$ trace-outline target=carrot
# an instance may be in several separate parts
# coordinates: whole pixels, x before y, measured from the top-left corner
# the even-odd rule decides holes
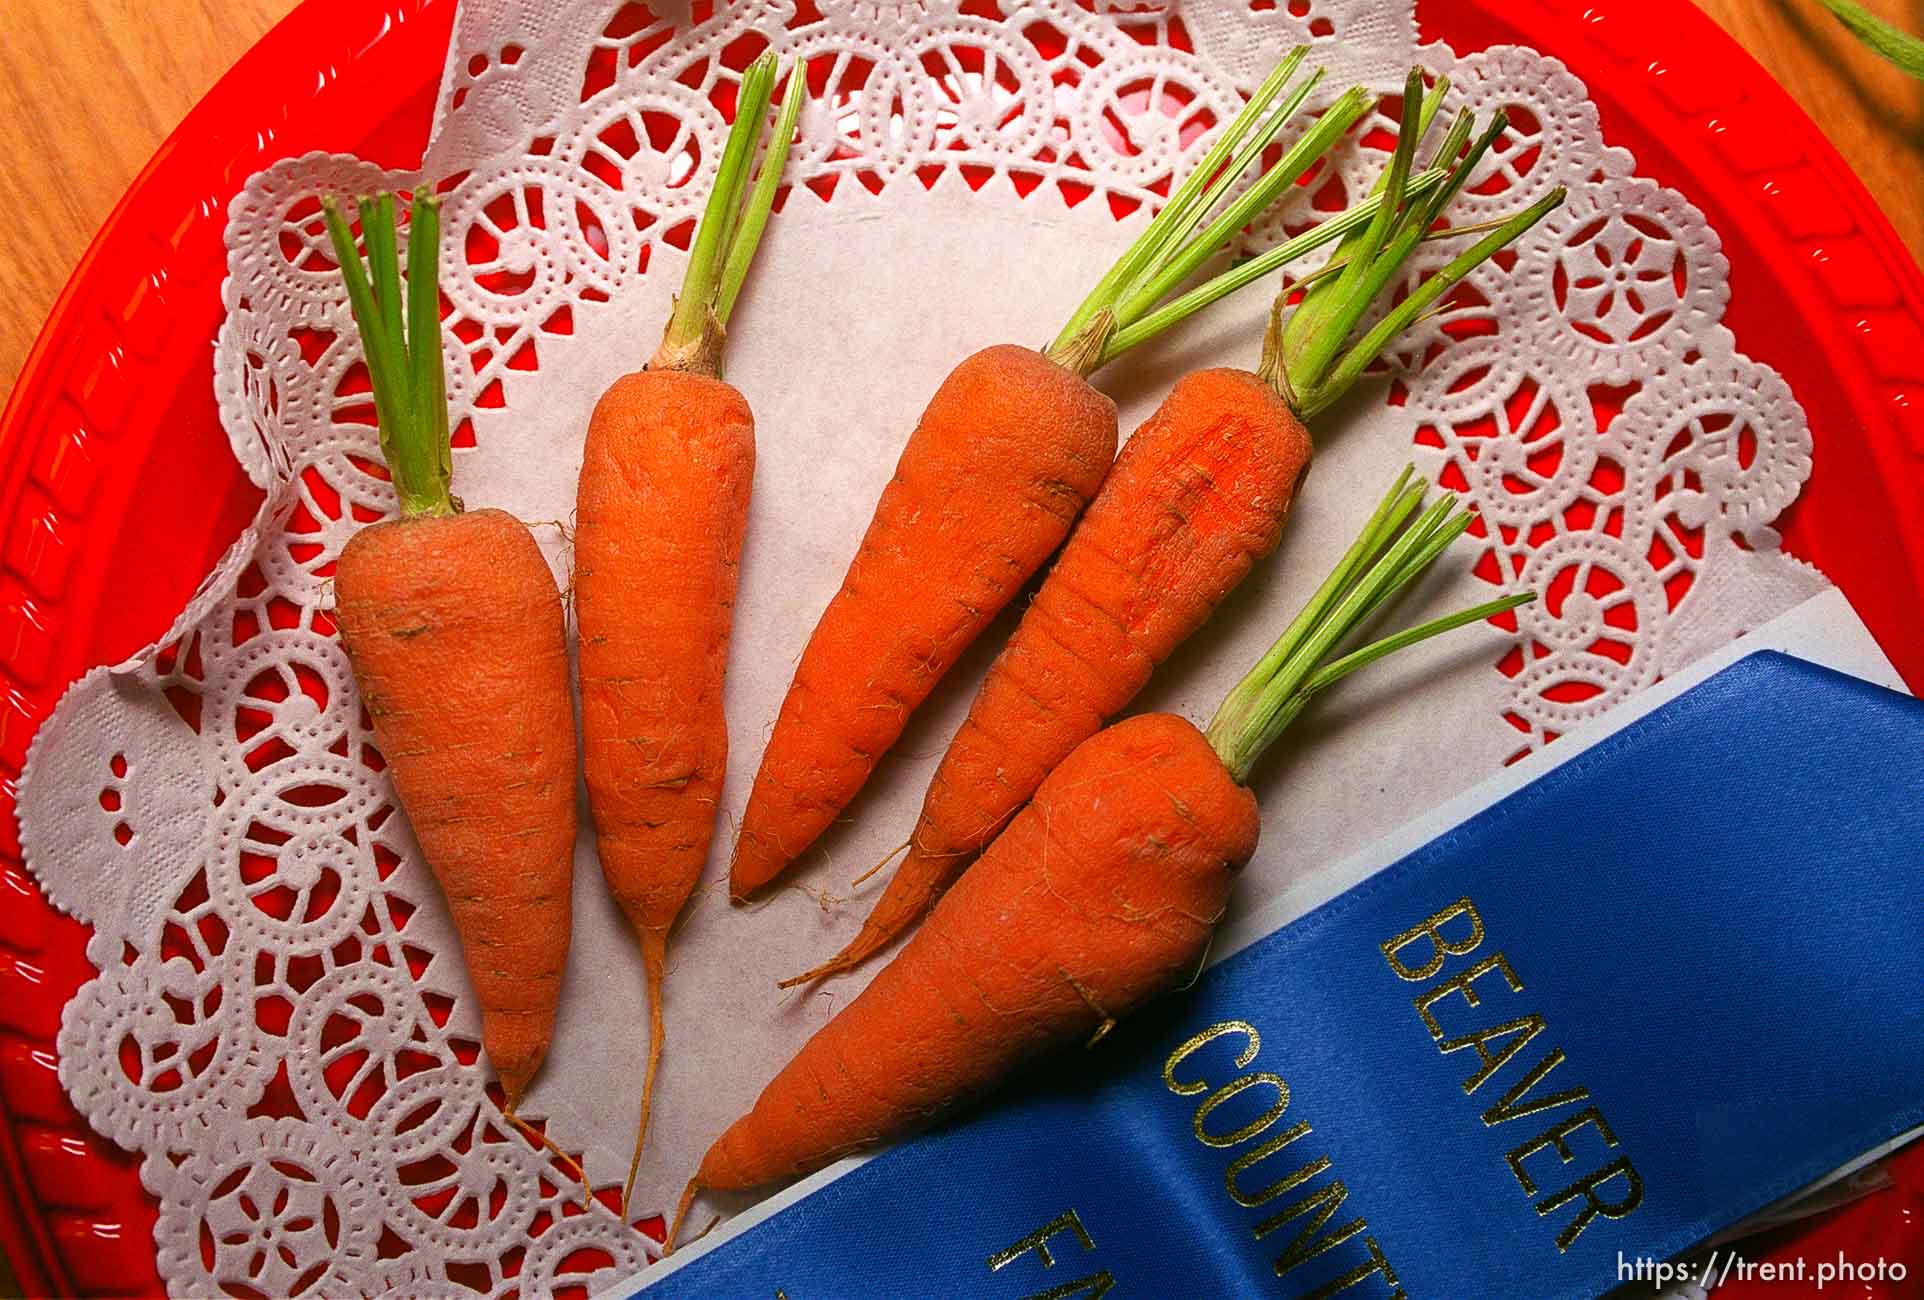
[[[1121,1017],[1192,968],[1226,902],[1233,871],[1253,853],[1259,830],[1255,798],[1232,781],[1193,725],[1154,713],[1123,722],[1074,752],[1043,786],[1036,799],[860,996],[821,1029],[703,1158],[697,1180],[703,1189],[738,1190],[798,1177],[985,1089],[1046,1045],[1088,1036],[1107,1017]],[[1175,800],[1187,807],[1187,820],[1170,815]],[[1153,844],[1156,851],[1132,853],[1124,846]]]
[[[723,684],[755,460],[754,419],[747,401],[720,373],[727,320],[773,202],[802,101],[805,79],[793,70],[768,152],[752,192],[746,183],[776,78],[775,55],[766,51],[744,72],[737,111],[670,323],[651,362],[610,386],[591,416],[577,490],[574,585],[586,776],[602,871],[641,948],[649,1005],[649,1045],[633,1155],[622,1198],[624,1215],[645,1140],[663,1042],[663,994],[668,934],[694,889],[707,859],[728,750]]]
[[[1242,194],[1226,196],[1309,95],[1318,74],[1298,79],[1301,50],[1284,60],[1148,227],[1087,298],[1046,353],[1003,344],[963,360],[941,385],[911,436],[846,576],[810,638],[767,745],[742,821],[731,870],[731,892],[740,900],[771,882],[828,827],[858,792],[913,713],[959,656],[1061,543],[1113,460],[1117,438],[1115,405],[1089,385],[1086,376],[1124,351],[1114,340],[1132,326],[1131,347],[1182,317],[1164,310],[1154,328],[1139,328],[1163,297],[1307,171],[1364,110],[1363,92],[1349,91]],[[1204,226],[1203,219],[1225,198],[1222,211]]]
[[[731,873],[732,891],[741,898],[767,883],[821,833],[867,780],[881,754],[897,739],[909,716],[961,653],[1056,548],[1104,476],[1116,447],[1115,406],[1070,371],[1029,349],[1005,345],[982,350],[957,366],[943,382],[911,436],[848,572],[807,645],[766,750],[744,816]]]
[[[1339,643],[1440,555],[1470,522],[1448,493],[1418,515],[1424,488],[1406,468],[1338,568],[1225,704],[1206,735],[1173,714],[1140,715],[1103,730],[1078,745],[872,983],[816,1034],[765,1088],[752,1108],[708,1149],[681,1207],[704,1189],[734,1191],[800,1176],[846,1154],[892,1137],[991,1087],[1016,1066],[1047,1049],[1104,1032],[1115,1020],[1182,981],[1201,961],[1238,869],[1255,850],[1259,828],[1256,800],[1246,787],[1251,766],[1316,692],[1382,655],[1440,632],[1514,608],[1531,597],[1510,596],[1421,625],[1339,657]]]
[[[1404,97],[1411,115],[1383,191],[1395,198],[1377,206],[1367,227],[1355,225],[1337,255],[1356,287],[1326,276],[1297,309],[1306,329],[1288,336],[1273,329],[1261,370],[1200,370],[1182,378],[1150,419],[1136,431],[984,682],[932,780],[906,856],[856,937],[836,955],[783,987],[850,970],[915,924],[1065,757],[1126,707],[1161,663],[1277,544],[1313,451],[1306,420],[1328,408],[1407,323],[1468,271],[1520,234],[1561,200],[1556,193],[1506,223],[1432,277],[1349,355],[1337,351],[1363,311],[1426,233],[1503,127],[1501,116],[1468,151],[1470,119],[1460,116],[1438,152],[1442,179],[1424,193],[1409,192],[1410,156],[1448,89],[1441,80],[1427,95],[1414,72]],[[1291,363],[1284,338],[1297,339],[1296,356],[1315,343],[1321,356]],[[1271,317],[1280,322],[1288,289]]]
[[[325,219],[349,292],[373,387],[382,450],[399,499],[400,518],[362,528],[344,546],[335,576],[336,620],[400,804],[449,904],[482,1018],[483,1047],[499,1078],[510,1116],[548,1052],[570,933],[570,888],[575,831],[576,742],[561,597],[553,575],[527,527],[499,509],[465,512],[453,496],[437,290],[438,203],[422,194],[412,202],[404,324],[393,196],[380,195],[359,204],[368,257],[365,268],[338,203],[325,202]]]

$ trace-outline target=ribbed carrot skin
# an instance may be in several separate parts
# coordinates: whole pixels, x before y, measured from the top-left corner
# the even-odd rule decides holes
[[[1113,461],[1117,437],[1115,405],[1074,373],[1030,349],[1005,344],[980,351],[959,364],[940,386],[910,438],[848,571],[810,638],[766,748],[743,819],[731,872],[732,893],[743,898],[773,880],[826,829],[862,786],[917,707],[970,643],[1059,546]]]
[[[1259,559],[1275,549],[1312,450],[1308,432],[1284,402],[1254,374],[1237,369],[1209,369],[1183,376],[1154,414],[1127,440],[1111,473],[989,673],[934,776],[906,857],[854,940],[812,976],[854,967],[915,923],[1069,753],[1129,704],[1162,661],[1202,624]]]
[[[1191,976],[1224,909],[1235,871],[1255,849],[1260,825],[1254,797],[1233,780],[1196,727],[1172,715],[1150,713],[1108,728],[1078,747],[867,988],[818,1031],[706,1154],[695,1183],[704,1189],[739,1190],[808,1173],[849,1152],[888,1139],[992,1085],[1028,1057],[1078,1039]]]
[[[755,461],[754,417],[743,395],[720,379],[669,369],[630,373],[607,389],[589,423],[577,496],[574,585],[585,768],[601,866],[612,893],[641,942],[654,1014],[658,1014],[667,933],[699,880],[710,844],[729,749],[722,690]]]
[[[449,903],[481,1014],[483,1043],[512,1110],[548,1052],[570,933],[570,888],[576,821],[576,741],[561,598],[553,576],[527,526],[506,513],[493,509],[376,524],[359,530],[343,548],[336,575],[337,622],[380,748],[417,840]]]

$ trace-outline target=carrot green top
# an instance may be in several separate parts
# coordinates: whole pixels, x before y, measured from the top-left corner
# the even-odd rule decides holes
[[[1048,349],[1048,356],[1084,376],[1253,278],[1228,271],[1208,283],[1227,285],[1212,294],[1194,291],[1159,312],[1158,304],[1309,171],[1368,108],[1369,96],[1360,87],[1347,90],[1319,116],[1310,129],[1204,226],[1202,222],[1263,154],[1305,102],[1323,74],[1317,69],[1298,79],[1307,51],[1300,46],[1280,62],[1138,237],[1085,298]]]
[[[1270,649],[1226,697],[1207,729],[1207,738],[1232,775],[1243,783],[1256,760],[1282,733],[1316,692],[1383,656],[1443,632],[1505,612],[1535,599],[1535,593],[1513,594],[1415,626],[1339,656],[1336,649],[1399,591],[1428,569],[1472,521],[1448,491],[1417,515],[1428,486],[1406,466],[1346,554]]]
[[[323,199],[324,220],[343,276],[370,377],[381,445],[404,517],[453,514],[462,508],[450,491],[451,462],[438,291],[439,199],[430,193],[417,194],[411,203],[405,289],[398,250],[397,209],[394,194],[383,193],[361,198],[356,205],[366,247],[365,262],[339,199]],[[806,85],[798,67],[792,71],[768,155],[751,191],[744,193],[776,79],[776,59],[767,50],[744,72],[737,107],[715,184],[698,229],[682,291],[652,366],[719,374],[725,328],[773,206]]]
[[[1500,110],[1473,144],[1469,141],[1474,119],[1467,109],[1456,118],[1438,149],[1428,174],[1439,178],[1418,192],[1411,175],[1415,153],[1435,118],[1448,83],[1441,79],[1426,94],[1420,71],[1412,69],[1405,88],[1403,117],[1391,163],[1372,196],[1374,206],[1367,224],[1357,223],[1344,236],[1329,263],[1312,277],[1286,288],[1275,304],[1259,372],[1306,422],[1339,399],[1391,342],[1476,267],[1527,230],[1564,200],[1561,186],[1513,216],[1482,225],[1437,229],[1438,220],[1508,123]],[[1353,345],[1349,338],[1373,302],[1401,275],[1408,259],[1422,241],[1486,232],[1485,236],[1417,285]],[[1303,295],[1284,323],[1283,310],[1288,297],[1300,289]]]
[[[648,367],[719,375],[727,323],[770,214],[796,128],[806,84],[800,61],[791,68],[787,88],[760,172],[751,190],[747,184],[779,70],[773,50],[764,50],[743,73],[736,104],[736,118],[729,131],[715,181],[698,226],[682,288],[660,346]]]
[[[439,200],[431,194],[418,194],[411,203],[405,296],[398,252],[396,200],[390,192],[360,199],[357,205],[368,254],[364,263],[337,198],[323,199],[324,218],[362,342],[377,415],[380,443],[404,517],[455,514],[461,505],[450,493],[451,463],[438,290]]]
[[[1515,215],[1473,227],[1438,228],[1439,218],[1507,124],[1500,111],[1473,144],[1471,114],[1460,114],[1444,137],[1428,170],[1412,176],[1414,154],[1435,118],[1448,85],[1443,79],[1426,92],[1418,69],[1406,82],[1403,115],[1391,164],[1368,201],[1341,217],[1341,241],[1327,266],[1277,296],[1259,373],[1305,421],[1327,408],[1354,384],[1385,348],[1467,274],[1561,203],[1564,191],[1558,188]],[[1429,568],[1473,518],[1448,492],[1420,513],[1426,486],[1406,467],[1339,564],[1273,646],[1226,697],[1207,730],[1208,740],[1239,782],[1317,692],[1378,658],[1442,632],[1502,613],[1534,599],[1534,593],[1512,594],[1408,629],[1339,655],[1339,647],[1396,593]],[[1483,232],[1483,237],[1421,282],[1354,343],[1349,338],[1376,298],[1398,279],[1410,255],[1422,241]],[[1284,322],[1289,297],[1302,294]],[[1308,235],[1333,238],[1321,226]]]

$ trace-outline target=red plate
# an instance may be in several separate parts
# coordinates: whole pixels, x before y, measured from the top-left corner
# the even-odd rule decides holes
[[[121,659],[161,633],[216,557],[250,519],[259,497],[231,458],[216,415],[210,370],[225,258],[221,240],[228,200],[255,169],[314,148],[353,152],[397,168],[417,162],[430,119],[455,0],[307,0],[221,81],[166,143],[91,245],[40,337],[0,424],[0,887],[0,1158],[14,1213],[0,1206],[0,1241],[29,1293],[156,1293],[152,1202],[139,1185],[135,1160],[93,1134],[69,1105],[54,1075],[59,1009],[90,975],[83,927],[52,912],[23,869],[11,811],[29,737],[68,683],[93,664]],[[1818,447],[1812,478],[1782,523],[1789,547],[1837,580],[1913,687],[1924,692],[1924,314],[1924,279],[1846,165],[1771,79],[1694,7],[1655,0],[1418,0],[1426,38],[1446,38],[1459,52],[1516,41],[1558,56],[1591,88],[1609,141],[1633,149],[1639,173],[1689,195],[1723,237],[1733,296],[1725,317],[1747,354],[1785,376],[1806,408]],[[1923,1247],[1914,1168],[1910,1188],[1872,1198],[1810,1233],[1807,1249],[1911,1258]]]

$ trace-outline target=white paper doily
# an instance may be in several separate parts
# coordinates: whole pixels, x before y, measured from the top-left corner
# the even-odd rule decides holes
[[[840,827],[800,865],[797,889],[749,910],[720,901],[727,844],[779,697],[922,403],[960,355],[992,341],[1044,342],[1250,85],[1291,43],[1312,39],[1330,94],[1354,79],[1390,94],[1412,60],[1452,76],[1455,104],[1510,111],[1514,128],[1456,211],[1474,221],[1566,184],[1570,201],[1398,352],[1401,370],[1321,421],[1317,463],[1282,549],[1161,672],[1142,704],[1202,717],[1301,600],[1410,450],[1433,479],[1467,492],[1487,522],[1397,614],[1410,620],[1520,582],[1543,593],[1512,638],[1486,627],[1422,647],[1349,683],[1301,721],[1297,742],[1257,775],[1267,834],[1236,903],[1252,908],[1393,824],[1812,593],[1823,578],[1779,552],[1771,523],[1808,477],[1812,440],[1794,396],[1719,324],[1729,289],[1717,235],[1685,197],[1637,177],[1632,157],[1605,144],[1583,87],[1552,58],[1511,47],[1464,57],[1418,42],[1411,8],[1362,0],[1156,3],[834,0],[696,7],[673,18],[610,0],[468,0],[460,13],[425,171],[445,190],[446,349],[460,495],[530,519],[563,578],[579,444],[594,398],[653,350],[718,153],[737,72],[765,45],[807,58],[811,92],[787,192],[731,332],[730,378],[755,406],[761,447],[728,689],[734,758],[711,872],[671,950],[666,1055],[639,1208],[666,1207],[711,1139],[862,976],[785,1000],[773,987],[848,937],[882,882],[836,905],[849,880],[907,834],[929,774],[1008,620],[951,674]],[[60,1078],[96,1128],[143,1154],[163,1278],[177,1295],[243,1285],[271,1293],[535,1294],[641,1265],[651,1244],[599,1207],[582,1213],[564,1176],[493,1113],[451,926],[392,799],[328,615],[332,559],[350,531],[390,509],[351,323],[319,221],[317,193],[412,183],[346,157],[311,155],[253,177],[233,205],[216,383],[226,431],[268,503],[159,645],[75,685],[34,742],[20,800],[27,861],[55,904],[91,924],[98,974],[65,1010]],[[576,933],[552,1058],[524,1106],[606,1186],[624,1174],[643,1056],[642,972],[583,835],[577,854]],[[1099,379],[1132,428],[1186,367],[1255,361],[1265,291],[1253,290]],[[1382,164],[1386,119],[1339,154],[1340,176],[1271,221],[1267,235],[1360,192]]]

